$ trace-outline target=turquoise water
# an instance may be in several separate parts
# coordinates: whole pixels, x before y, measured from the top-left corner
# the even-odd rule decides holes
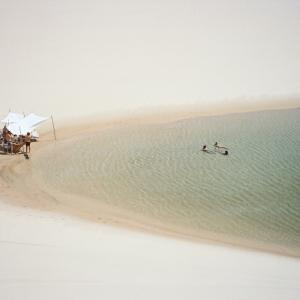
[[[236,114],[223,116],[194,118],[165,124],[136,126],[108,129],[83,139],[75,145],[65,146],[64,152],[56,153],[55,160],[44,160],[39,167],[48,184],[60,190],[94,198],[132,213],[137,216],[144,216],[162,223],[169,228],[180,228],[185,232],[201,236],[201,232],[222,235],[228,239],[244,239],[292,249],[300,250],[300,109]],[[229,157],[215,152],[212,144],[216,141],[229,147]],[[209,154],[199,150],[206,143],[213,152]]]

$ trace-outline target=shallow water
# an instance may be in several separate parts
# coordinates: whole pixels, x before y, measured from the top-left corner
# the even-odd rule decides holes
[[[241,239],[300,250],[300,109],[249,113],[210,117],[202,117],[158,125],[128,126],[110,129],[84,138],[74,145],[65,144],[63,153],[59,147],[51,150],[52,159],[36,162],[45,181],[51,186],[61,191],[91,197],[137,215],[157,220],[170,228],[181,228],[183,232],[196,234],[204,231],[225,236],[227,240]],[[213,143],[216,141],[229,147],[229,157],[214,151]],[[211,154],[202,152],[201,148],[204,143],[210,146]]]

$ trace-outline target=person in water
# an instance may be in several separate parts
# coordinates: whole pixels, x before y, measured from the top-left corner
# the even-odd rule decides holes
[[[228,155],[229,154],[227,150],[225,150],[224,155]]]
[[[207,151],[207,145],[204,145],[202,149],[202,151]]]

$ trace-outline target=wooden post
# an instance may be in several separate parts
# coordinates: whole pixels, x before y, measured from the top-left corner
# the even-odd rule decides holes
[[[57,137],[56,139],[56,133],[54,123],[53,117],[51,114],[51,117],[53,129],[54,137],[56,141]]]

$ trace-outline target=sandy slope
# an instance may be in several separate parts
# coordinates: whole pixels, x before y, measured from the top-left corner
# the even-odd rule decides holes
[[[113,299],[202,299],[274,299],[298,299],[300,291],[299,283],[300,277],[300,260],[268,254],[257,253],[183,241],[113,228],[107,225],[88,223],[60,215],[33,210],[8,206],[2,203],[0,209],[0,291],[1,299]]]

